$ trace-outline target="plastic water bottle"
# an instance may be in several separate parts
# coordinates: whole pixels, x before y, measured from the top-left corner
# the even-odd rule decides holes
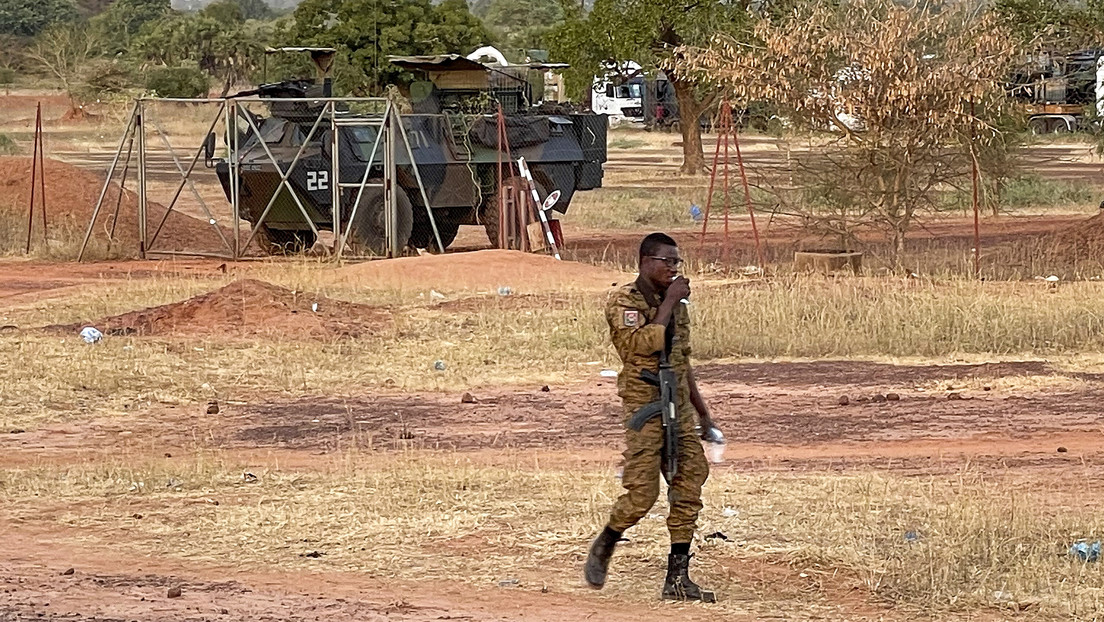
[[[696,222],[700,222],[703,218],[703,214],[699,206],[695,204],[692,204],[689,209],[689,213],[692,219]]]
[[[704,432],[702,442],[708,461],[713,464],[718,464],[724,462],[724,454],[726,446],[725,438],[722,432],[716,427],[710,427]]]

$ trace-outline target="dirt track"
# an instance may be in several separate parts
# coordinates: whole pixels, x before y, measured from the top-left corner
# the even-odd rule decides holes
[[[729,431],[730,445],[722,470],[800,472],[884,470],[891,473],[939,475],[960,472],[965,466],[1048,482],[1057,496],[1100,482],[1084,465],[1099,462],[1104,378],[1095,374],[1064,374],[1077,388],[1016,389],[1016,379],[1046,377],[1057,372],[1044,362],[909,366],[849,361],[709,364],[700,368],[700,379],[719,421]],[[207,446],[263,465],[323,469],[328,457],[353,448],[375,452],[384,460],[390,451],[460,452],[491,465],[524,451],[543,464],[607,470],[618,461],[619,415],[612,380],[597,379],[585,385],[473,391],[478,403],[464,404],[452,393],[404,393],[335,400],[319,396],[226,405],[220,415],[197,416],[192,408],[156,407],[137,416],[48,425],[25,433],[0,435],[0,466],[81,463],[124,447],[130,456],[170,454],[186,461],[197,437],[209,439]],[[456,583],[422,582],[411,584],[346,573],[271,572],[166,559],[134,559],[120,553],[72,545],[79,536],[61,524],[3,524],[9,557],[0,563],[0,620],[322,620],[491,620],[637,619],[642,612],[630,603],[599,598],[575,586],[504,588],[474,588]],[[731,583],[771,591],[810,590],[836,607],[838,620],[901,619],[898,613],[860,598],[846,575],[805,587],[789,564],[733,559]],[[708,611],[679,607],[679,619],[708,619]],[[165,598],[172,586],[183,588],[183,598]],[[872,401],[894,392],[898,401]],[[989,382],[1001,379],[1005,383],[986,391]],[[851,403],[840,406],[839,396],[848,395]]]

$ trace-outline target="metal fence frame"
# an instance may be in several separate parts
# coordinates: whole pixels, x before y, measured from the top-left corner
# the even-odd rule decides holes
[[[286,188],[317,239],[318,230],[289,179],[309,143],[324,121],[329,123],[331,147],[331,202],[334,242],[333,257],[341,259],[348,245],[349,227],[356,217],[366,187],[382,187],[384,198],[385,246],[390,257],[402,255],[404,241],[398,240],[396,215],[398,185],[396,179],[397,160],[404,155],[412,169],[438,248],[443,247],[432,209],[399,112],[388,99],[380,98],[266,98],[251,96],[223,98],[142,98],[136,99],[112,160],[84,237],[78,261],[83,259],[95,225],[125,149],[126,155],[120,193],[124,192],[131,154],[137,151],[138,205],[138,256],[143,259],[152,254],[211,256],[207,253],[185,250],[157,250],[153,248],[169,216],[174,210],[185,188],[190,189],[228,252],[212,256],[232,260],[240,259],[263,225],[280,192]],[[324,104],[294,158],[285,169],[263,140],[258,141],[269,161],[280,174],[280,181],[269,198],[267,206],[242,243],[240,198],[241,158],[238,129],[241,119],[247,124],[246,135],[262,135],[250,114],[242,114],[247,104],[277,102]],[[194,151],[186,168],[166,134],[146,112],[146,106],[150,103],[219,104],[204,136],[214,131],[220,119],[226,119],[226,161],[229,167],[232,239],[228,239],[192,181],[191,175],[204,151],[202,144]],[[168,151],[181,178],[176,190],[152,236],[148,236],[147,157],[147,125],[154,124],[157,134]],[[342,180],[338,134],[342,127],[379,127],[363,176],[357,181]],[[346,115],[337,109],[339,104],[373,104],[379,104],[384,110],[380,115]],[[380,144],[383,148],[383,179],[378,182],[368,180]],[[342,190],[355,190],[356,197],[347,219],[341,219]]]

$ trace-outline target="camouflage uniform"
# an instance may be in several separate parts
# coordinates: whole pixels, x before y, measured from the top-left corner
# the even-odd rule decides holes
[[[666,326],[652,323],[659,307],[659,298],[649,282],[640,277],[636,282],[620,287],[611,294],[606,310],[612,341],[623,363],[623,368],[618,379],[618,393],[623,402],[625,422],[639,408],[658,399],[658,389],[639,378],[642,370],[658,371],[660,353],[664,347]],[[677,304],[673,312],[675,324],[673,343],[669,358],[678,378],[677,399],[679,418],[678,469],[674,481],[669,482],[670,511],[667,522],[672,543],[691,543],[698,514],[702,508],[701,490],[708,476],[709,468],[696,430],[697,418],[690,398],[688,375],[690,353],[689,316],[684,304]],[[622,532],[636,523],[651,509],[659,495],[663,441],[662,419],[655,417],[646,423],[640,433],[626,427],[626,449],[622,482],[626,492],[614,503],[609,523],[611,529]]]

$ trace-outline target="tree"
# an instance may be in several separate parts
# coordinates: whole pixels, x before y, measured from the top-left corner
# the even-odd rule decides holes
[[[38,37],[27,52],[27,58],[57,79],[60,85],[66,92],[69,99],[70,109],[66,116],[70,118],[80,117],[83,113],[83,102],[79,92],[82,74],[90,59],[96,56],[102,44],[89,28],[81,24],[60,24],[52,27]]]
[[[304,0],[295,11],[289,44],[334,47],[340,50],[336,65],[336,84],[341,91],[363,94],[381,94],[385,85],[410,82],[412,76],[387,62],[387,56],[450,53],[467,53],[489,41],[490,35],[480,22],[468,10],[464,0],[445,0],[435,7],[427,0]]]
[[[174,13],[144,26],[131,45],[130,56],[142,62],[150,62],[160,66],[175,67],[191,64],[223,82],[224,96],[233,83],[246,80],[260,65],[263,59],[263,40],[267,38],[267,31],[257,23],[231,19],[233,15],[241,15],[238,7],[231,3],[220,3],[214,15],[222,15],[222,19],[213,18],[206,10],[198,14]]]
[[[937,208],[938,192],[949,185],[969,185],[971,161],[979,155],[979,144],[992,148],[997,143],[984,139],[999,131],[996,122],[1008,106],[1003,87],[1019,48],[994,15],[971,10],[959,4],[911,6],[888,0],[851,0],[836,7],[809,4],[782,22],[762,21],[755,26],[755,45],[720,35],[706,48],[684,48],[679,51],[679,67],[719,82],[740,105],[761,99],[776,104],[794,127],[814,131],[833,130],[834,141],[822,141],[800,162],[805,192],[788,204],[815,230],[836,236],[844,248],[855,243],[858,230],[880,228],[891,241],[896,265],[900,268],[907,235],[920,215]]]
[[[103,12],[89,21],[95,36],[103,41],[105,55],[114,55],[127,51],[134,37],[138,35],[143,26],[173,14],[169,0],[116,0]]]
[[[34,37],[51,25],[61,22],[71,21],[78,16],[77,7],[71,0],[3,0],[0,4],[0,35],[12,35],[26,37]]]
[[[479,17],[501,45],[504,50],[512,53],[520,59],[524,58],[526,49],[541,49],[548,44],[548,34],[564,20],[564,13],[557,0],[490,0]]]
[[[706,170],[701,140],[700,119],[713,99],[708,89],[699,89],[695,77],[679,65],[673,64],[675,49],[685,45],[705,45],[716,32],[726,32],[738,37],[749,29],[752,15],[741,2],[702,2],[698,0],[596,0],[589,15],[573,5],[564,24],[554,30],[549,38],[553,57],[571,64],[572,68],[568,75],[569,83],[574,89],[589,88],[593,77],[603,72],[608,63],[618,67],[626,61],[636,61],[649,73],[663,68],[674,90],[679,108],[683,147],[682,173],[699,174]]]
[[[209,17],[225,23],[239,23],[249,20],[266,20],[271,19],[276,15],[263,0],[217,0],[204,7],[200,13],[204,16]]]

